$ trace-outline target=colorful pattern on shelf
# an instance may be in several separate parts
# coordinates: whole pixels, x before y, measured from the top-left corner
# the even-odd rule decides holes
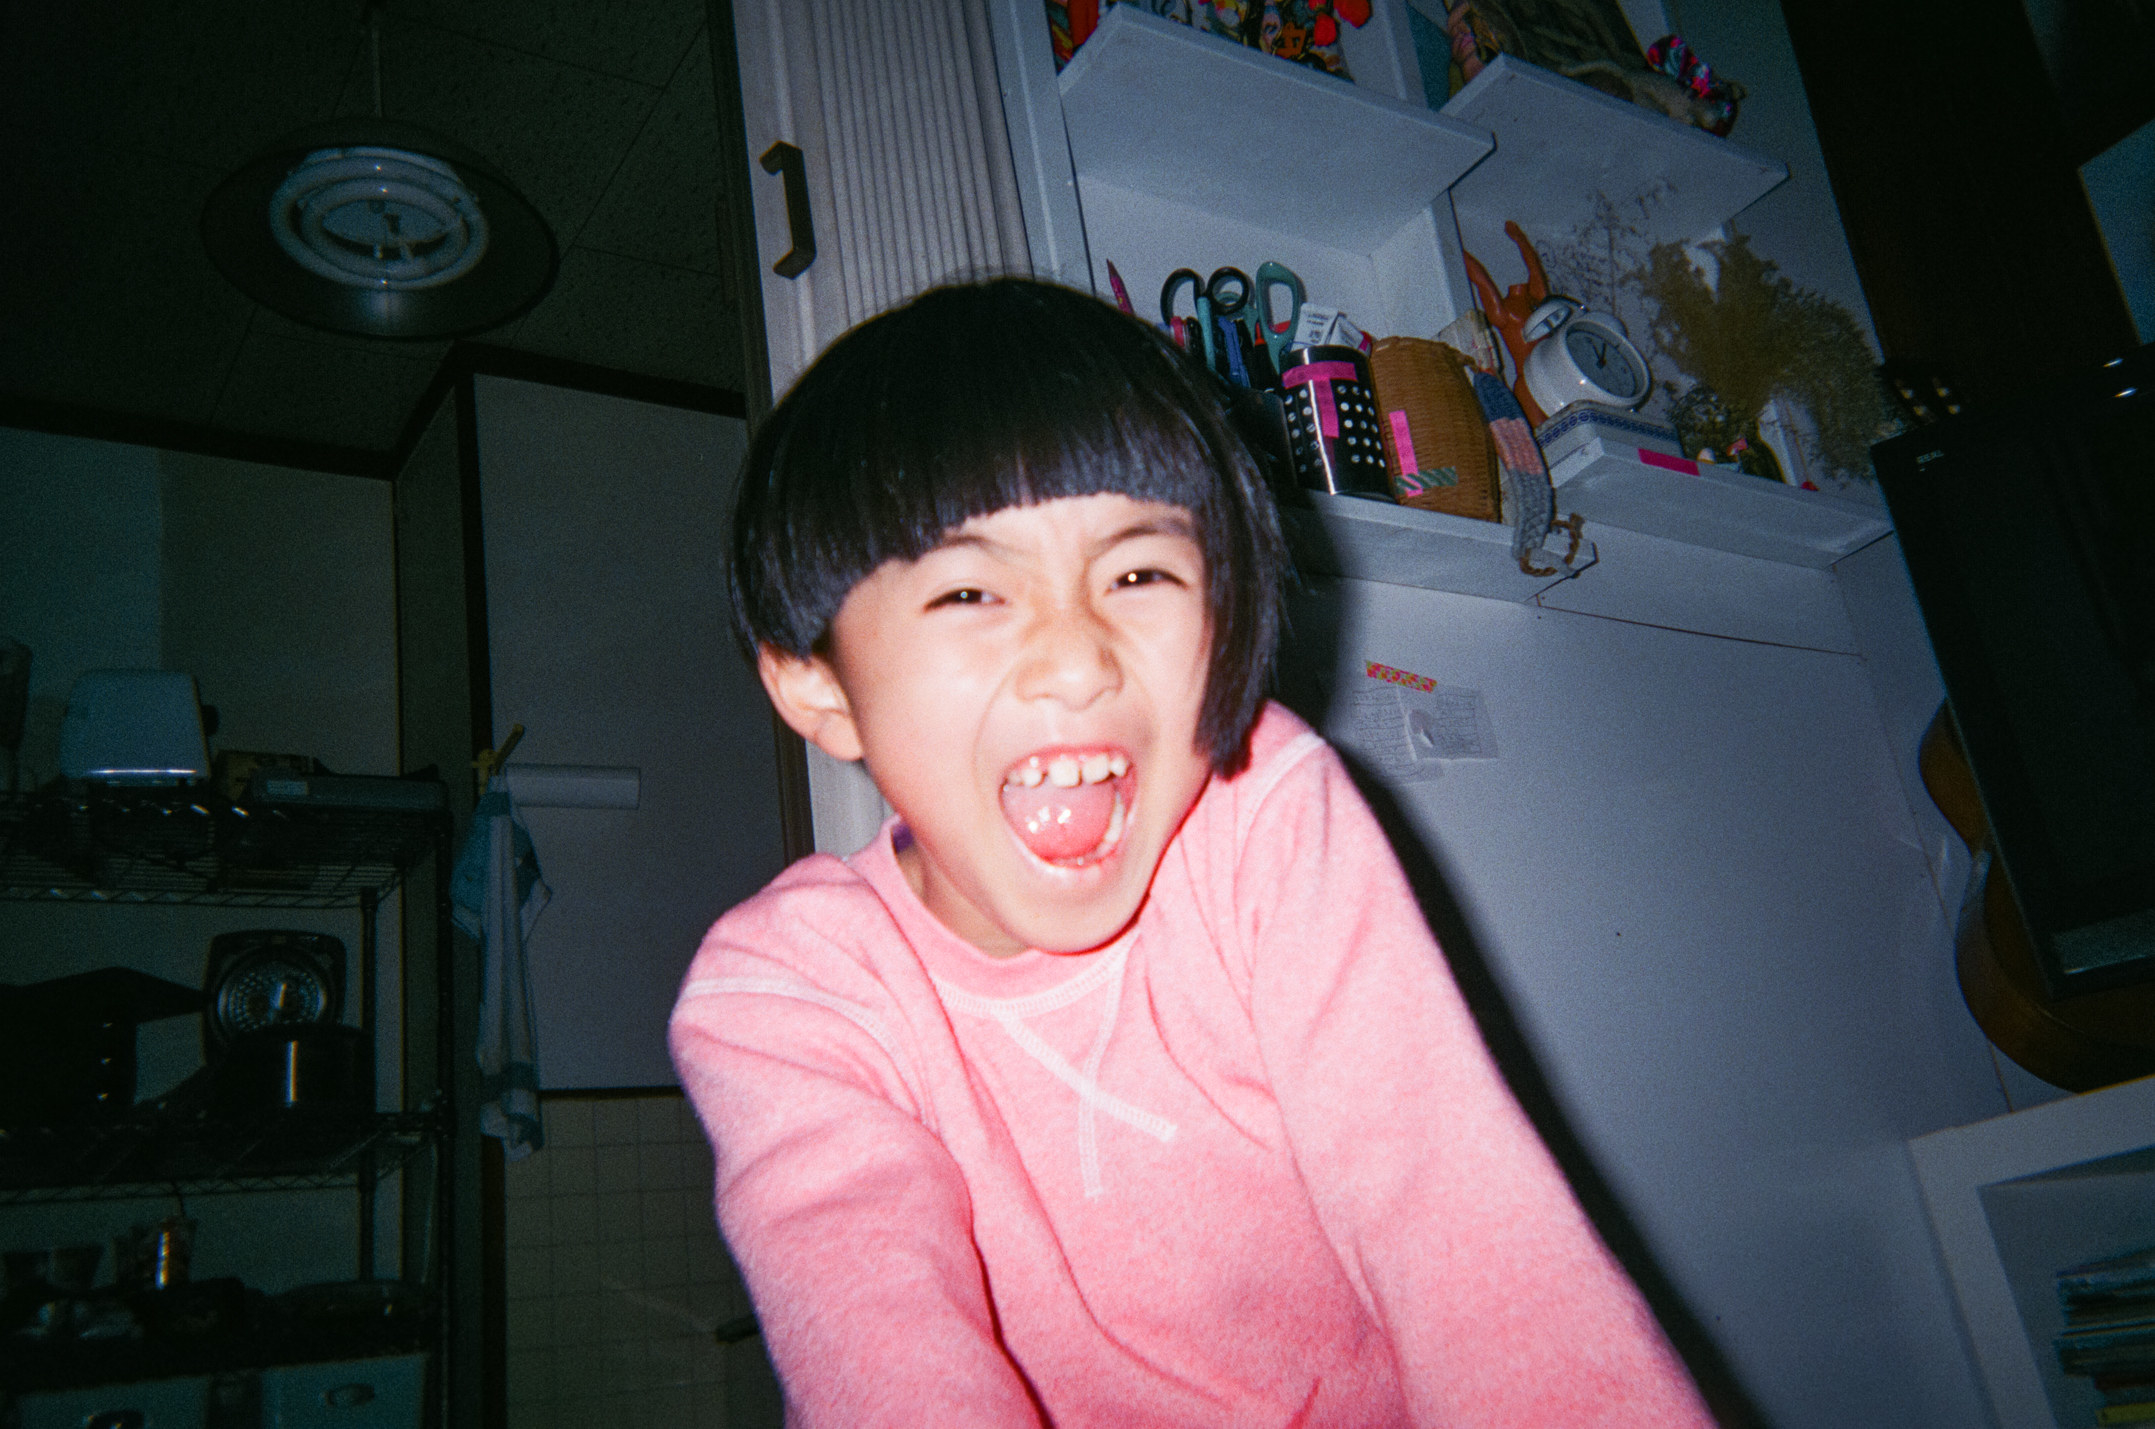
[[[186,792],[141,790],[80,793],[49,792],[0,798],[0,901],[42,900],[267,907],[333,907],[389,891],[416,860],[432,849],[438,815],[395,810],[238,805]]]
[[[1305,64],[1346,80],[1351,78],[1340,42],[1340,22],[1358,28],[1371,17],[1370,0],[1121,0],[1140,5],[1145,11],[1290,61]],[[1045,0],[1057,71],[1062,69],[1097,28],[1101,12],[1118,0]]]

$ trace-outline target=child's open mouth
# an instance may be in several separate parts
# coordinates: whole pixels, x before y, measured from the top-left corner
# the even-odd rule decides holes
[[[1133,784],[1128,757],[1117,750],[1061,750],[1029,756],[1007,772],[1000,794],[1005,817],[1025,847],[1044,862],[1061,867],[1083,867],[1106,858],[1123,838]]]

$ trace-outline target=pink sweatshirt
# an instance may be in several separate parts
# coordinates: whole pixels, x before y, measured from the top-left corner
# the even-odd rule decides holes
[[[716,1150],[718,1221],[748,1280],[794,1425],[1327,1426],[1686,1426],[1712,1423],[1687,1376],[1496,1072],[1384,838],[1329,747],[1275,706],[1262,715],[1246,772],[1210,784],[1166,852],[1138,921],[1116,944],[1090,955],[987,958],[944,929],[912,894],[893,856],[894,827],[853,859],[807,858],[715,924],[689,970],[671,1026],[673,1057]]]

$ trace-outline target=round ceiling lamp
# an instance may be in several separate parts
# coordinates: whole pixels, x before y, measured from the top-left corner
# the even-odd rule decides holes
[[[202,213],[202,237],[213,263],[243,293],[288,318],[332,331],[384,338],[436,339],[466,336],[498,326],[528,310],[550,288],[558,264],[554,237],[541,216],[500,173],[470,151],[416,127],[377,117],[329,121],[294,133],[243,166],[212,193]]]

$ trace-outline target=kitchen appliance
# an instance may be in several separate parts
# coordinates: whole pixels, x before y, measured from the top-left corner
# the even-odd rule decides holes
[[[222,1116],[244,1118],[272,1111],[323,1113],[372,1111],[374,1104],[374,1068],[371,1038],[362,1030],[337,1024],[294,1023],[247,1033],[234,1039],[213,1071],[213,1106]]]
[[[139,1023],[196,1012],[202,1000],[200,991],[128,968],[110,967],[22,986],[0,985],[0,1127],[52,1126],[113,1117],[133,1106],[136,1082],[135,1028]]]
[[[172,785],[208,779],[211,769],[201,706],[194,677],[180,672],[132,669],[98,669],[81,674],[72,688],[61,725],[61,771],[66,778],[134,785]]]
[[[203,1038],[205,1053],[213,1057],[240,1036],[273,1028],[336,1023],[340,1015],[346,964],[342,941],[326,933],[297,930],[261,929],[223,933],[211,938],[203,989]]]

